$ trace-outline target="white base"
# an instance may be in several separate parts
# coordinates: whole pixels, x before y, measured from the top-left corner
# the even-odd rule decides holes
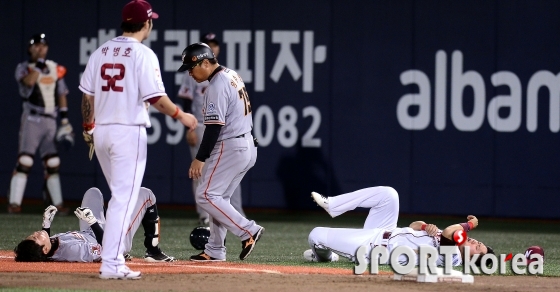
[[[445,275],[442,268],[437,267],[437,275],[426,274],[428,275],[418,275],[418,269],[414,268],[410,273],[405,275],[395,274],[393,278],[394,280],[403,281],[407,281],[426,282],[430,283],[445,282],[471,283],[470,284],[474,283],[474,277],[471,275],[466,275],[458,271],[452,270],[450,275]]]

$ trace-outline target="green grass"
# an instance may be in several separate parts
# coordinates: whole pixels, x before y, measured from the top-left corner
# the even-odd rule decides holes
[[[248,217],[266,228],[266,232],[252,254],[245,262],[252,263],[280,265],[337,267],[351,270],[355,264],[343,259],[334,263],[311,263],[303,261],[302,252],[308,248],[307,237],[310,231],[317,226],[361,228],[367,213],[361,212],[351,212],[332,220],[325,212],[296,212],[261,211],[257,212],[248,212]],[[545,251],[544,276],[560,276],[560,230],[558,221],[518,220],[480,218],[480,227],[473,231],[469,235],[492,246],[497,254],[522,253],[531,245],[541,245]],[[197,225],[196,214],[191,210],[168,209],[160,207],[162,241],[160,245],[165,252],[182,260],[187,260],[191,255],[199,253],[189,244],[189,234]],[[0,214],[0,250],[12,250],[19,241],[32,232],[41,228],[42,210],[38,207],[25,209],[28,213],[18,215]],[[465,221],[464,217],[409,216],[402,215],[399,221],[399,226],[406,226],[414,220],[423,220],[443,228],[451,224]],[[73,216],[56,216],[51,229],[52,234],[78,229],[78,219]],[[238,256],[241,250],[240,240],[228,233],[227,242],[227,261],[238,262]],[[140,229],[135,237],[132,254],[135,257],[142,257],[144,252],[142,230]],[[391,270],[386,265],[383,270]]]

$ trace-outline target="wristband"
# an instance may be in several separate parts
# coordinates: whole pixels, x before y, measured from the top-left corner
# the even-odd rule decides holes
[[[460,223],[461,226],[465,232],[469,232],[472,229],[474,229],[474,225],[473,223],[469,221],[469,222],[464,223]]]
[[[94,121],[93,123],[83,123],[82,125],[84,129],[84,131],[88,132],[92,130],[95,126],[95,125]]]
[[[474,229],[474,224],[470,221],[468,221],[467,224],[469,225],[470,229],[470,230]]]
[[[175,119],[178,115],[179,113],[179,109],[176,105],[176,109],[175,112],[171,117]]]
[[[425,230],[425,229],[427,225],[426,223],[423,223],[421,227],[421,230]]]

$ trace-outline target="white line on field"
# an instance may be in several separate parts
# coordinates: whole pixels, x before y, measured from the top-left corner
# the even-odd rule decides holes
[[[16,257],[12,256],[0,256],[0,258],[10,259],[14,259]]]
[[[192,265],[184,264],[186,265],[176,264],[168,264],[167,266],[183,267],[194,268],[208,269],[227,270],[241,271],[252,272],[260,272],[274,274],[282,274],[281,272],[273,270],[261,269],[242,268],[228,267],[217,266],[199,265]],[[132,263],[129,265],[134,265],[155,266],[163,266],[159,263]]]

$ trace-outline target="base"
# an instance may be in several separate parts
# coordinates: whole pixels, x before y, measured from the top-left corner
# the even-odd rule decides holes
[[[394,280],[403,281],[407,281],[426,282],[430,283],[445,282],[450,282],[467,283],[471,284],[474,283],[474,277],[471,275],[466,275],[459,271],[451,270],[451,275],[445,275],[443,272],[443,268],[437,268],[437,274],[431,275],[433,274],[420,275],[417,268],[415,268],[409,273],[405,275],[395,274],[393,278]]]

